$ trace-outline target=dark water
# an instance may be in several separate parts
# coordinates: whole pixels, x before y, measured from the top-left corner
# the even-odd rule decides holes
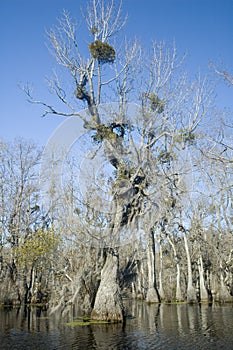
[[[0,309],[0,349],[7,349],[11,350],[20,349],[40,350],[73,349],[83,350],[88,349],[99,349],[103,350],[120,349],[130,350],[159,349],[208,349],[229,349],[233,350],[233,307],[231,304],[221,306],[215,305],[211,307],[207,305],[148,305],[144,303],[134,302],[127,302],[128,317],[125,326],[119,325],[101,325],[81,326],[69,327],[66,323],[73,320],[74,312],[61,319],[58,315],[51,317],[47,317],[46,312],[36,308],[31,310],[15,309],[11,310],[7,309]]]

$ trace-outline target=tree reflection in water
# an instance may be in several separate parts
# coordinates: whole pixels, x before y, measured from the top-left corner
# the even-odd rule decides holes
[[[46,310],[38,307],[30,308],[22,308],[0,309],[0,337],[1,341],[0,348],[4,350],[11,349],[35,349],[39,350],[74,349],[80,350],[89,349],[107,350],[112,349],[131,349],[135,350],[152,349],[232,349],[233,339],[233,304],[217,305],[193,305],[181,304],[177,305],[155,304],[148,304],[134,300],[125,302],[128,316],[125,324],[109,324],[69,327],[67,323],[73,321],[77,316],[77,311],[72,310],[62,319],[58,313],[48,317]]]

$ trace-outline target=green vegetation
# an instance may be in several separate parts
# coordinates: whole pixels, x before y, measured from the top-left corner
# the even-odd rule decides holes
[[[94,59],[98,60],[98,62],[103,64],[106,63],[113,63],[115,59],[115,52],[114,48],[110,45],[99,40],[96,40],[96,41],[89,44],[89,49],[91,54]]]
[[[55,234],[55,232],[51,229],[44,230],[40,229],[30,233],[25,240],[25,242],[18,246],[15,250],[19,263],[23,265],[26,262],[31,265],[35,264],[36,262],[43,261],[48,255],[52,253],[54,249],[56,249],[59,243],[59,235]]]
[[[82,326],[97,325],[106,324],[110,324],[114,322],[106,321],[101,321],[89,319],[83,319],[82,317],[82,319],[67,323],[66,325],[71,327]]]

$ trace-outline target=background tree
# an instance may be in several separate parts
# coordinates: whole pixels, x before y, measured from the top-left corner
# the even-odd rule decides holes
[[[1,142],[1,148],[0,152],[1,162],[1,184],[0,188],[1,192],[1,219],[2,247],[4,247],[4,257],[2,257],[2,263],[4,267],[2,270],[2,278],[5,279],[5,284],[2,285],[4,298],[11,300],[12,297],[14,301],[19,301],[24,298],[23,293],[24,288],[23,281],[27,279],[27,266],[21,269],[18,264],[18,248],[26,241],[39,217],[38,194],[38,184],[36,175],[40,152],[35,145],[19,139],[11,144]]]

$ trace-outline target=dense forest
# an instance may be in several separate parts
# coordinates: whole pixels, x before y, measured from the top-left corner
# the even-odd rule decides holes
[[[142,48],[139,42],[123,40],[120,34],[126,21],[116,4],[93,0],[85,15],[86,27],[89,32],[89,42],[83,54],[79,47],[84,35],[67,12],[49,33],[52,54],[65,72],[61,79],[56,74],[49,84],[58,101],[57,107],[34,98],[28,88],[23,89],[31,102],[40,104],[45,108],[44,115],[50,114],[79,119],[85,132],[77,135],[76,146],[68,150],[61,160],[32,143],[21,139],[9,143],[0,141],[0,303],[6,305],[45,304],[51,313],[58,311],[64,314],[73,307],[78,308],[82,314],[97,320],[124,321],[124,298],[137,298],[150,303],[173,302],[233,302],[233,177],[231,133],[233,125],[229,120],[230,113],[216,107],[214,75],[233,85],[230,74],[212,67],[212,79],[198,73],[192,80],[183,69],[185,56],[179,57],[175,46],[154,41],[148,51]],[[62,174],[56,172],[59,160],[62,164]],[[47,166],[48,173],[42,174]]]

